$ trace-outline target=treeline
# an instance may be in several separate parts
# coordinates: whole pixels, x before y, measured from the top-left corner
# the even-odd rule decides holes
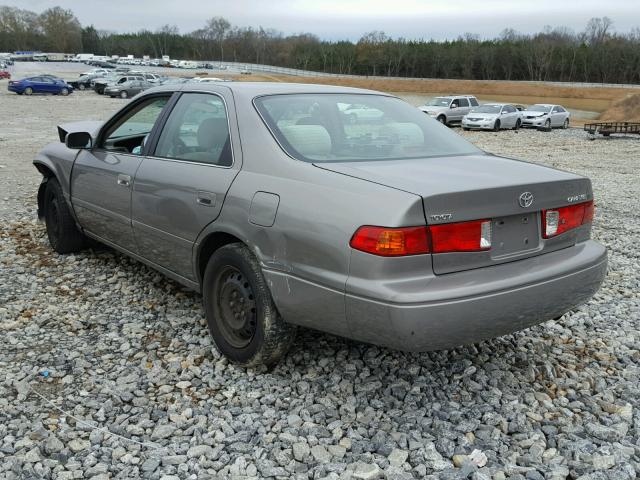
[[[165,25],[154,31],[144,30],[134,33],[119,33],[96,29],[93,25],[83,27],[71,11],[56,6],[40,14],[11,7],[0,7],[0,51],[37,50],[70,53],[93,53],[97,55],[149,55],[156,58],[166,55],[177,59],[258,63],[332,73],[410,77],[624,83],[640,83],[640,27],[626,33],[615,32],[611,20],[606,17],[591,19],[582,32],[576,32],[562,27],[554,28],[548,27],[536,34],[522,34],[507,28],[496,38],[486,41],[471,33],[449,41],[393,39],[379,31],[368,32],[357,42],[323,40],[312,34],[286,35],[271,29],[232,26],[225,18],[213,17],[202,28],[188,33],[180,33],[176,26]]]

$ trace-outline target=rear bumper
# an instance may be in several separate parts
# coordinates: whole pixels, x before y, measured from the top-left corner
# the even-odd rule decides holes
[[[585,302],[598,290],[606,274],[607,256],[605,248],[593,241],[587,241],[572,247],[533,258],[496,266],[438,276],[431,283],[425,291],[426,302],[392,303],[346,294],[346,314],[352,338],[405,351],[424,351],[444,349],[476,342],[514,332],[556,317]],[[457,298],[446,298],[447,285],[456,286]],[[460,287],[469,291],[469,296],[459,296]],[[443,299],[433,299],[434,288]]]

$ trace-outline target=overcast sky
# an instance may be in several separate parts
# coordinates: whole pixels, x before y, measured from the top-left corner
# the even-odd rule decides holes
[[[234,25],[273,28],[286,34],[310,32],[324,39],[344,39],[357,40],[366,31],[381,30],[393,37],[436,39],[455,38],[467,32],[490,38],[496,36],[506,27],[525,33],[541,31],[545,25],[569,27],[577,31],[581,31],[591,17],[609,16],[613,21],[616,32],[625,32],[640,25],[640,0],[385,0],[121,0],[0,0],[0,5],[10,5],[39,12],[56,5],[73,10],[83,25],[93,24],[96,28],[117,31],[136,31],[143,28],[154,30],[164,24],[177,25],[181,32],[188,32],[201,27],[206,19],[215,16],[224,16]]]

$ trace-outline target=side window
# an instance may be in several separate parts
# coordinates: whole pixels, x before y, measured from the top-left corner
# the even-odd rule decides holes
[[[505,105],[503,108],[503,111],[507,113],[511,113],[515,112],[515,108],[513,106],[509,105]]]
[[[469,102],[468,99],[464,98],[460,98],[459,100],[458,98],[459,107],[467,107],[469,106]]]
[[[194,161],[229,167],[233,162],[227,116],[224,103],[220,96],[212,94],[188,93],[183,95],[176,104],[161,133],[155,152],[155,156],[160,157]]]
[[[552,111],[553,113],[557,113],[561,111],[559,107],[555,106],[557,107],[554,107]]]
[[[471,97],[470,99],[469,97],[470,105],[474,107],[476,106],[479,106],[477,99],[475,97]]]
[[[153,97],[134,106],[104,132],[100,147],[106,150],[118,151],[128,153],[138,153],[133,151],[138,147],[141,147],[152,129],[159,116],[169,99],[169,96]]]

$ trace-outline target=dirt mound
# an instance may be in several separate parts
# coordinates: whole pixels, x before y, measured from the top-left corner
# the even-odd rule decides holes
[[[640,94],[631,94],[613,103],[610,108],[605,111],[600,117],[600,120],[605,121],[619,121],[640,122]]]

